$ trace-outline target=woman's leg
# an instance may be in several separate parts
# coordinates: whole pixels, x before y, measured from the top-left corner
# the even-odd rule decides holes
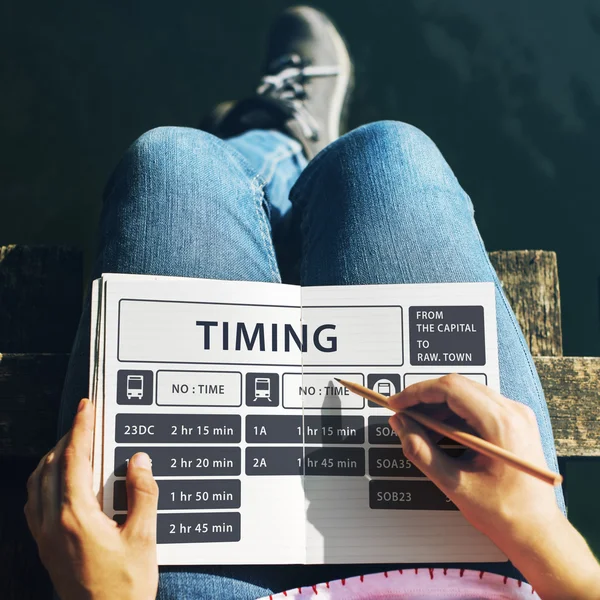
[[[163,127],[146,132],[128,149],[106,186],[99,231],[99,243],[92,273],[93,280],[103,273],[128,273],[238,280],[281,282],[271,239],[271,229],[280,230],[290,207],[289,190],[306,164],[300,144],[278,132],[251,131],[225,142],[202,131],[187,128]],[[73,349],[62,398],[58,432],[62,435],[70,426],[79,400],[88,394],[90,304],[86,301]]]
[[[145,274],[255,281],[281,282],[271,239],[269,216],[272,201],[279,218],[285,214],[289,190],[304,165],[299,144],[280,134],[264,132],[251,132],[227,142],[198,130],[179,128],[159,128],[146,133],[128,150],[107,185],[100,227],[100,244],[92,276],[97,277],[104,272]],[[177,568],[161,570],[159,597],[163,599],[252,599],[277,589],[277,570],[269,567],[223,567]],[[62,400],[60,426],[62,433],[70,427],[78,401],[88,393],[89,344],[90,312],[88,303],[81,320],[69,367]]]
[[[417,128],[397,122],[381,122],[364,126],[347,134],[333,143],[314,159],[300,177],[290,194],[295,209],[301,219],[302,249],[301,281],[303,285],[352,285],[443,282],[495,282],[501,389],[507,397],[527,404],[535,411],[548,465],[557,471],[557,462],[550,421],[542,389],[528,348],[489,259],[473,217],[473,205],[434,143]],[[557,488],[557,501],[564,511],[562,491]]]

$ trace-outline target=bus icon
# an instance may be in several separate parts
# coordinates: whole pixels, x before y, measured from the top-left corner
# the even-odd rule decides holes
[[[118,405],[152,405],[154,396],[154,375],[153,371],[145,370],[119,370],[117,373],[117,389],[116,400]]]
[[[144,377],[141,375],[128,375],[127,378],[126,391],[127,399],[130,400],[134,398],[137,399],[142,399],[144,395]]]

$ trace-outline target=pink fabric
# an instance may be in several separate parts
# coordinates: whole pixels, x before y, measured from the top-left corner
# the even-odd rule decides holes
[[[259,600],[282,600],[286,599],[305,600],[311,599],[322,600],[438,600],[447,598],[465,600],[517,600],[528,599],[541,600],[530,585],[514,579],[486,572],[461,569],[421,568],[389,571],[318,584],[310,587],[299,588],[272,595]]]

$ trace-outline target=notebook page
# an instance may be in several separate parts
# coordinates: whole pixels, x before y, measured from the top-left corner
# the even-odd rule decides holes
[[[502,561],[507,560],[488,539],[468,524],[453,504],[404,457],[398,439],[388,425],[389,411],[367,402],[337,385],[333,377],[355,381],[388,396],[415,382],[458,371],[499,391],[494,285],[489,283],[302,288],[302,319],[310,330],[317,324],[329,324],[330,328],[323,332],[325,344],[329,344],[330,352],[316,352],[312,347],[304,354],[301,403],[305,408],[306,445],[305,450],[306,542],[308,563]]]
[[[126,512],[124,478],[128,459],[137,451],[147,451],[153,462],[153,471],[159,485],[158,564],[300,563],[305,561],[304,494],[302,488],[302,408],[283,409],[280,385],[285,373],[293,376],[301,373],[301,351],[293,336],[301,336],[300,288],[284,285],[154,277],[105,275],[106,291],[104,366],[103,505],[106,514],[123,522]],[[280,431],[273,419],[285,411],[301,419],[290,430]]]

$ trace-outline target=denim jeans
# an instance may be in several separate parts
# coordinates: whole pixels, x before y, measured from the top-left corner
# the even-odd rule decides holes
[[[276,131],[251,131],[226,142],[196,129],[159,127],[143,135],[129,148],[106,187],[94,277],[104,272],[115,272],[273,282],[296,279],[303,285],[351,285],[446,282],[495,282],[501,388],[503,395],[528,405],[535,411],[549,467],[558,470],[552,431],[543,392],[528,348],[492,266],[474,220],[473,205],[434,143],[417,128],[398,122],[378,122],[358,128],[329,145],[308,164],[297,142]],[[250,599],[285,589],[390,568],[383,565],[343,565],[291,566],[230,566],[161,568],[159,598],[164,599]],[[87,395],[89,332],[89,306],[84,311],[72,354],[63,397],[60,426],[63,431],[70,426],[78,400]],[[515,576],[510,562],[492,565],[460,565]],[[556,501],[564,511],[563,496],[559,488]]]

